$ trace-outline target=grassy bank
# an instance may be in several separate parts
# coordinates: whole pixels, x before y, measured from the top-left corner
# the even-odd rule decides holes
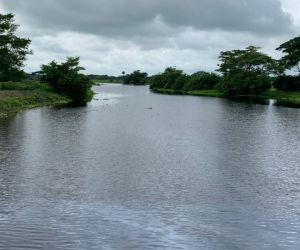
[[[54,93],[50,86],[46,84],[42,84],[38,82],[26,82],[22,83],[14,82],[9,82],[7,83],[0,83],[0,117],[6,117],[11,114],[15,113],[22,110],[29,109],[37,107],[55,105],[62,104],[66,104],[70,102],[70,100],[64,96]]]
[[[283,104],[300,107],[300,91],[291,92],[281,91],[268,91],[261,95],[262,98],[269,99],[273,99],[278,101],[282,104],[285,105]]]
[[[300,108],[300,92],[287,92],[283,91],[269,90],[271,91],[267,91],[262,94],[255,96],[250,96],[250,98],[254,99],[258,99],[265,100],[272,99],[277,100],[279,105],[294,107],[296,107]],[[153,92],[162,94],[175,95],[183,95],[202,96],[224,98],[225,98],[223,94],[220,91],[216,90],[197,90],[185,92],[181,91],[178,91],[170,89],[154,89]]]

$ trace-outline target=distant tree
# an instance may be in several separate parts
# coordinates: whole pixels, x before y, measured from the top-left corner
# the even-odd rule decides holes
[[[169,67],[167,68],[166,68],[163,74],[163,80],[164,84],[163,88],[168,89],[172,89],[177,79],[178,78],[183,75],[183,71],[181,70],[179,70],[175,67]]]
[[[258,47],[251,46],[243,50],[237,50],[221,52],[221,54],[219,58],[221,62],[218,71],[223,74],[223,78],[221,83],[219,86],[220,90],[227,96],[234,97],[244,95],[258,94],[270,88],[271,84],[270,74],[275,74],[279,72],[280,68],[277,61],[273,59],[269,56],[259,51]]]
[[[277,48],[277,50],[281,51],[286,54],[281,60],[282,64],[284,65],[285,69],[290,69],[295,68],[299,75],[300,75],[300,36],[298,36],[284,43]]]
[[[0,81],[4,81],[21,80],[25,75],[21,69],[25,60],[27,55],[33,53],[29,50],[30,40],[28,39],[20,38],[15,35],[15,33],[18,27],[14,22],[14,14],[0,14]]]
[[[202,71],[198,71],[200,72],[195,73],[192,75],[191,75],[190,79],[184,87],[184,89],[185,91],[196,90],[213,89],[220,81],[221,77],[218,75],[214,73],[210,73]]]
[[[172,87],[173,90],[183,90],[184,86],[187,84],[190,79],[190,76],[186,75],[187,74],[183,74],[179,76],[175,81],[174,85]]]
[[[163,73],[155,75],[150,78],[150,88],[153,89],[173,89],[180,90],[186,82],[186,77],[187,77],[183,72],[182,70],[179,70],[174,67],[167,67]],[[176,79],[180,78],[178,81]]]
[[[132,73],[125,76],[124,79],[124,84],[142,85],[146,85],[147,84],[148,74],[144,72],[139,71],[141,70],[137,70]]]
[[[92,84],[89,78],[84,75],[78,72],[85,69],[79,65],[79,57],[69,57],[67,61],[60,64],[54,61],[51,62],[47,65],[42,65],[41,70],[42,77],[41,81],[48,83],[52,86],[55,91],[61,94],[68,96],[72,100],[74,105],[81,106],[85,105],[91,97],[91,88]]]
[[[165,83],[164,84],[163,74],[158,74],[154,75],[149,78],[150,88],[153,89],[160,89],[164,87]]]

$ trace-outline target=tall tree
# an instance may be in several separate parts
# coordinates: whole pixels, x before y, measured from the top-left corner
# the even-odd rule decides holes
[[[286,54],[281,60],[286,69],[290,69],[295,68],[298,73],[300,74],[300,36],[298,36],[284,43],[277,48],[277,50],[281,51]]]
[[[27,55],[33,53],[29,50],[29,46],[31,42],[29,39],[21,38],[16,36],[15,33],[19,26],[15,24],[14,15],[12,14],[0,14],[0,81],[19,80],[22,76],[23,71],[21,69],[25,60]]]
[[[221,54],[219,58],[221,62],[218,71],[222,73],[224,77],[223,78],[220,87],[224,94],[231,97],[236,97],[241,95],[245,95],[258,94],[270,88],[271,84],[269,75],[273,73],[274,74],[281,70],[279,66],[278,67],[278,62],[267,55],[259,51],[259,47],[250,46],[243,50],[237,50],[221,52]]]

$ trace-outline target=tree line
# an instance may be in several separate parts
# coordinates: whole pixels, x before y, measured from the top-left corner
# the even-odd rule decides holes
[[[206,72],[202,71],[189,75],[180,70],[175,67],[169,67],[162,73],[147,77],[147,73],[136,71],[126,76],[124,80],[124,84],[150,84],[150,88],[154,90],[159,90],[161,89],[184,93],[189,91],[198,90],[205,90],[214,89],[218,90],[228,97],[237,97],[242,96],[257,95],[273,87],[278,90],[287,91],[300,91],[300,37],[296,37],[279,46],[277,50],[281,51],[285,54],[279,61],[260,51],[260,47],[250,46],[241,50],[222,51],[219,57],[220,62],[218,66],[217,73]],[[287,75],[284,73],[291,69],[295,70],[296,75]]]

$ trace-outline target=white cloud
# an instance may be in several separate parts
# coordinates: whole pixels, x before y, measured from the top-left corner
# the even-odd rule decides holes
[[[300,1],[298,0],[281,0],[282,4],[283,10],[291,15],[295,25],[299,27],[300,27]],[[299,32],[300,34],[300,31]]]

